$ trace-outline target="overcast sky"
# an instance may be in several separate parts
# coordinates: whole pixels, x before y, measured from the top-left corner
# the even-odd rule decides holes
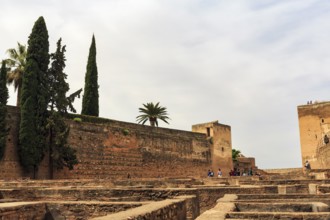
[[[301,166],[301,158],[297,109],[298,105],[306,104],[308,100],[329,100],[330,90],[330,1],[318,0],[238,0],[232,1],[226,0],[86,0],[2,0],[0,18],[1,37],[0,52],[2,60],[7,57],[6,49],[16,47],[17,42],[26,44],[35,21],[42,15],[45,19],[49,34],[50,52],[54,52],[57,40],[62,36],[62,43],[67,45],[67,54],[66,71],[72,92],[83,87],[89,49],[93,33],[96,39],[100,100],[100,116],[133,123],[143,102],[157,102],[166,107],[171,118],[170,125],[160,122],[161,127],[173,128],[183,130],[191,130],[191,125],[215,120],[231,126],[233,148],[238,149],[246,156],[255,157],[258,168],[284,168]],[[16,95],[11,87],[9,104],[15,105]],[[76,108],[80,112],[82,99],[75,101]]]

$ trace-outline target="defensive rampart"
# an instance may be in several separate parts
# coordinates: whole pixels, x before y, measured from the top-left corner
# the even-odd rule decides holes
[[[68,118],[67,122],[70,127],[69,144],[76,149],[79,162],[73,171],[65,170],[55,171],[54,178],[59,179],[66,178],[80,178],[84,179],[89,178],[106,178],[149,177],[171,177],[204,176],[211,163],[210,143],[205,134],[169,129],[152,127],[106,119],[78,116],[82,118],[82,122],[77,122]],[[19,111],[16,107],[8,106],[8,124],[10,129],[7,141],[7,145],[4,158],[0,163],[0,178],[5,179],[9,179],[25,177],[29,177],[30,174],[25,173],[19,163],[19,159],[17,154],[18,136]],[[48,158],[47,155],[39,168],[38,175],[38,179],[45,179],[49,178],[48,167]]]
[[[329,155],[330,155],[329,151],[330,145],[329,141],[330,133],[330,102],[314,102],[313,104],[303,105],[297,107],[298,111],[301,151],[302,161],[303,167],[307,159],[310,164],[312,169],[328,169],[330,166]]]

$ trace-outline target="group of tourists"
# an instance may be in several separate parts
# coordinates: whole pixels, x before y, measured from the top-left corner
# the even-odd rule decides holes
[[[229,173],[229,176],[253,176],[253,172],[252,168],[249,168],[248,170],[241,173],[239,169],[235,168],[233,169],[235,170],[231,170]],[[258,175],[257,173],[254,175]]]
[[[208,177],[214,177],[214,173],[212,169],[209,169],[208,172],[207,176],[208,174]],[[222,172],[220,168],[219,168],[217,173],[217,177],[220,178],[222,177]]]
[[[253,172],[252,168],[251,168],[246,172],[241,173],[238,168],[237,170],[236,168],[234,169],[229,172],[229,176],[250,176],[257,175],[259,176],[260,174],[256,172],[254,175]],[[215,175],[214,171],[211,169],[208,170],[207,176],[210,177],[215,177],[213,176],[217,175],[218,178],[221,178],[223,176],[222,169],[221,171],[220,167]]]

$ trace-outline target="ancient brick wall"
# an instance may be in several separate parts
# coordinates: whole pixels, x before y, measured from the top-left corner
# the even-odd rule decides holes
[[[307,159],[310,162],[312,169],[320,169],[329,168],[330,166],[329,160],[327,159],[328,153],[328,149],[330,148],[330,144],[326,144],[324,141],[324,136],[329,135],[330,131],[330,102],[323,102],[305,105],[298,106],[299,127],[300,135],[300,139],[302,162],[302,167]]]
[[[99,220],[112,220],[110,219],[124,220],[128,219],[135,220],[139,220],[143,219],[150,220],[186,220],[187,218],[186,202],[183,198],[181,199],[170,199],[149,204],[122,212],[114,214],[107,215],[102,217],[94,218],[92,219]]]
[[[146,126],[112,120],[104,119],[102,123],[95,123],[85,122],[83,115],[83,122],[77,122],[69,119],[67,122],[70,127],[69,144],[76,149],[79,162],[73,171],[65,170],[55,171],[54,178],[60,179],[65,178],[127,178],[128,173],[131,178],[138,177],[194,177],[205,176],[210,164],[210,145],[204,134],[190,132],[184,131]],[[19,113],[16,107],[9,107],[9,123],[11,127],[4,160],[0,161],[0,170],[1,174],[0,178],[5,179],[19,178],[26,175],[19,163],[19,159],[17,155],[17,141]],[[49,178],[48,171],[48,158],[46,154],[44,161],[39,168],[38,179],[45,179]]]
[[[255,165],[255,158],[251,157],[245,157],[241,155],[241,156],[236,159],[238,160],[234,162],[234,168],[236,168],[236,170],[240,172],[240,175],[249,175],[249,171],[252,170],[252,175],[254,175],[258,172],[258,168]]]
[[[266,173],[273,174],[284,174],[282,175],[290,174],[301,175],[302,173],[302,169],[301,167],[299,168],[288,168],[272,169],[263,169]]]
[[[78,150],[79,165],[72,171],[60,172],[56,173],[56,178],[96,178],[94,177],[106,178],[117,177],[126,178],[128,174],[132,177],[180,177],[205,175],[207,167],[209,163],[209,145],[204,135],[189,132],[160,128],[156,128],[129,123],[114,121],[105,124],[79,123],[72,121],[67,121],[70,125],[70,145]]]
[[[208,123],[193,125],[192,128],[193,131],[203,133],[207,135],[209,140],[212,144],[211,151],[212,168],[216,176],[216,172],[220,167],[224,176],[228,176],[231,169],[233,169],[232,154],[231,132],[231,128],[230,126],[218,123],[218,121],[214,121]]]
[[[119,212],[141,206],[141,203],[131,202],[122,203],[118,202],[114,203],[108,202],[67,202],[65,203],[60,201],[58,202],[47,202],[45,206],[50,212],[48,212],[49,217],[42,220],[57,220],[63,219],[63,220],[92,219],[97,217],[109,215],[109,214]],[[51,213],[55,213],[58,215],[51,215]]]
[[[16,219],[26,219],[43,220],[46,213],[45,204],[41,203],[17,202],[19,203],[11,203],[11,206],[5,206],[0,208],[0,219],[9,219],[7,220]]]
[[[2,160],[0,160],[0,178],[3,179],[9,179],[21,177],[25,174],[24,173],[21,166],[19,162],[19,158],[17,152],[18,142],[19,120],[20,116],[18,108],[10,106],[8,106],[7,126],[9,130],[9,133],[7,137],[6,147],[4,156]]]

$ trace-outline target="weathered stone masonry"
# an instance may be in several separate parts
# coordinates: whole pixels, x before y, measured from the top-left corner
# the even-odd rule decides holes
[[[77,123],[70,120],[70,144],[78,150],[78,156],[80,164],[72,171],[68,173],[76,178],[91,178],[126,177],[128,173],[133,177],[174,177],[183,176],[205,175],[210,159],[209,144],[204,135],[201,134],[139,125],[128,123],[115,121],[105,124]],[[56,175],[57,178],[65,178],[69,174],[59,171]]]
[[[322,102],[305,105],[297,106],[299,123],[300,139],[301,148],[302,164],[303,167],[306,160],[310,162],[312,169],[325,169],[330,168],[330,143],[325,143],[324,138],[326,134],[330,139],[330,102]]]
[[[231,132],[231,128],[230,126],[218,123],[218,121],[214,121],[212,122],[194,125],[192,127],[192,131],[206,134],[207,138],[212,142],[211,149],[211,153],[212,163],[210,168],[216,173],[219,168],[221,168],[223,175],[227,175],[233,167],[232,155]]]
[[[76,122],[72,120],[68,120],[70,131],[69,141],[70,145],[76,149],[79,163],[73,171],[65,170],[56,171],[54,175],[55,179],[66,178],[110,178],[117,177],[126,178],[128,173],[133,177],[172,177],[205,176],[207,170],[211,164],[211,144],[205,134],[162,128],[157,128],[112,120],[107,120],[103,123],[98,123]],[[29,177],[20,166],[17,151],[17,140],[19,117],[19,111],[17,107],[8,106],[8,123],[10,126],[10,131],[7,141],[7,146],[4,159],[0,163],[0,178],[5,179]],[[39,168],[38,179],[45,179],[49,177],[47,155]]]

